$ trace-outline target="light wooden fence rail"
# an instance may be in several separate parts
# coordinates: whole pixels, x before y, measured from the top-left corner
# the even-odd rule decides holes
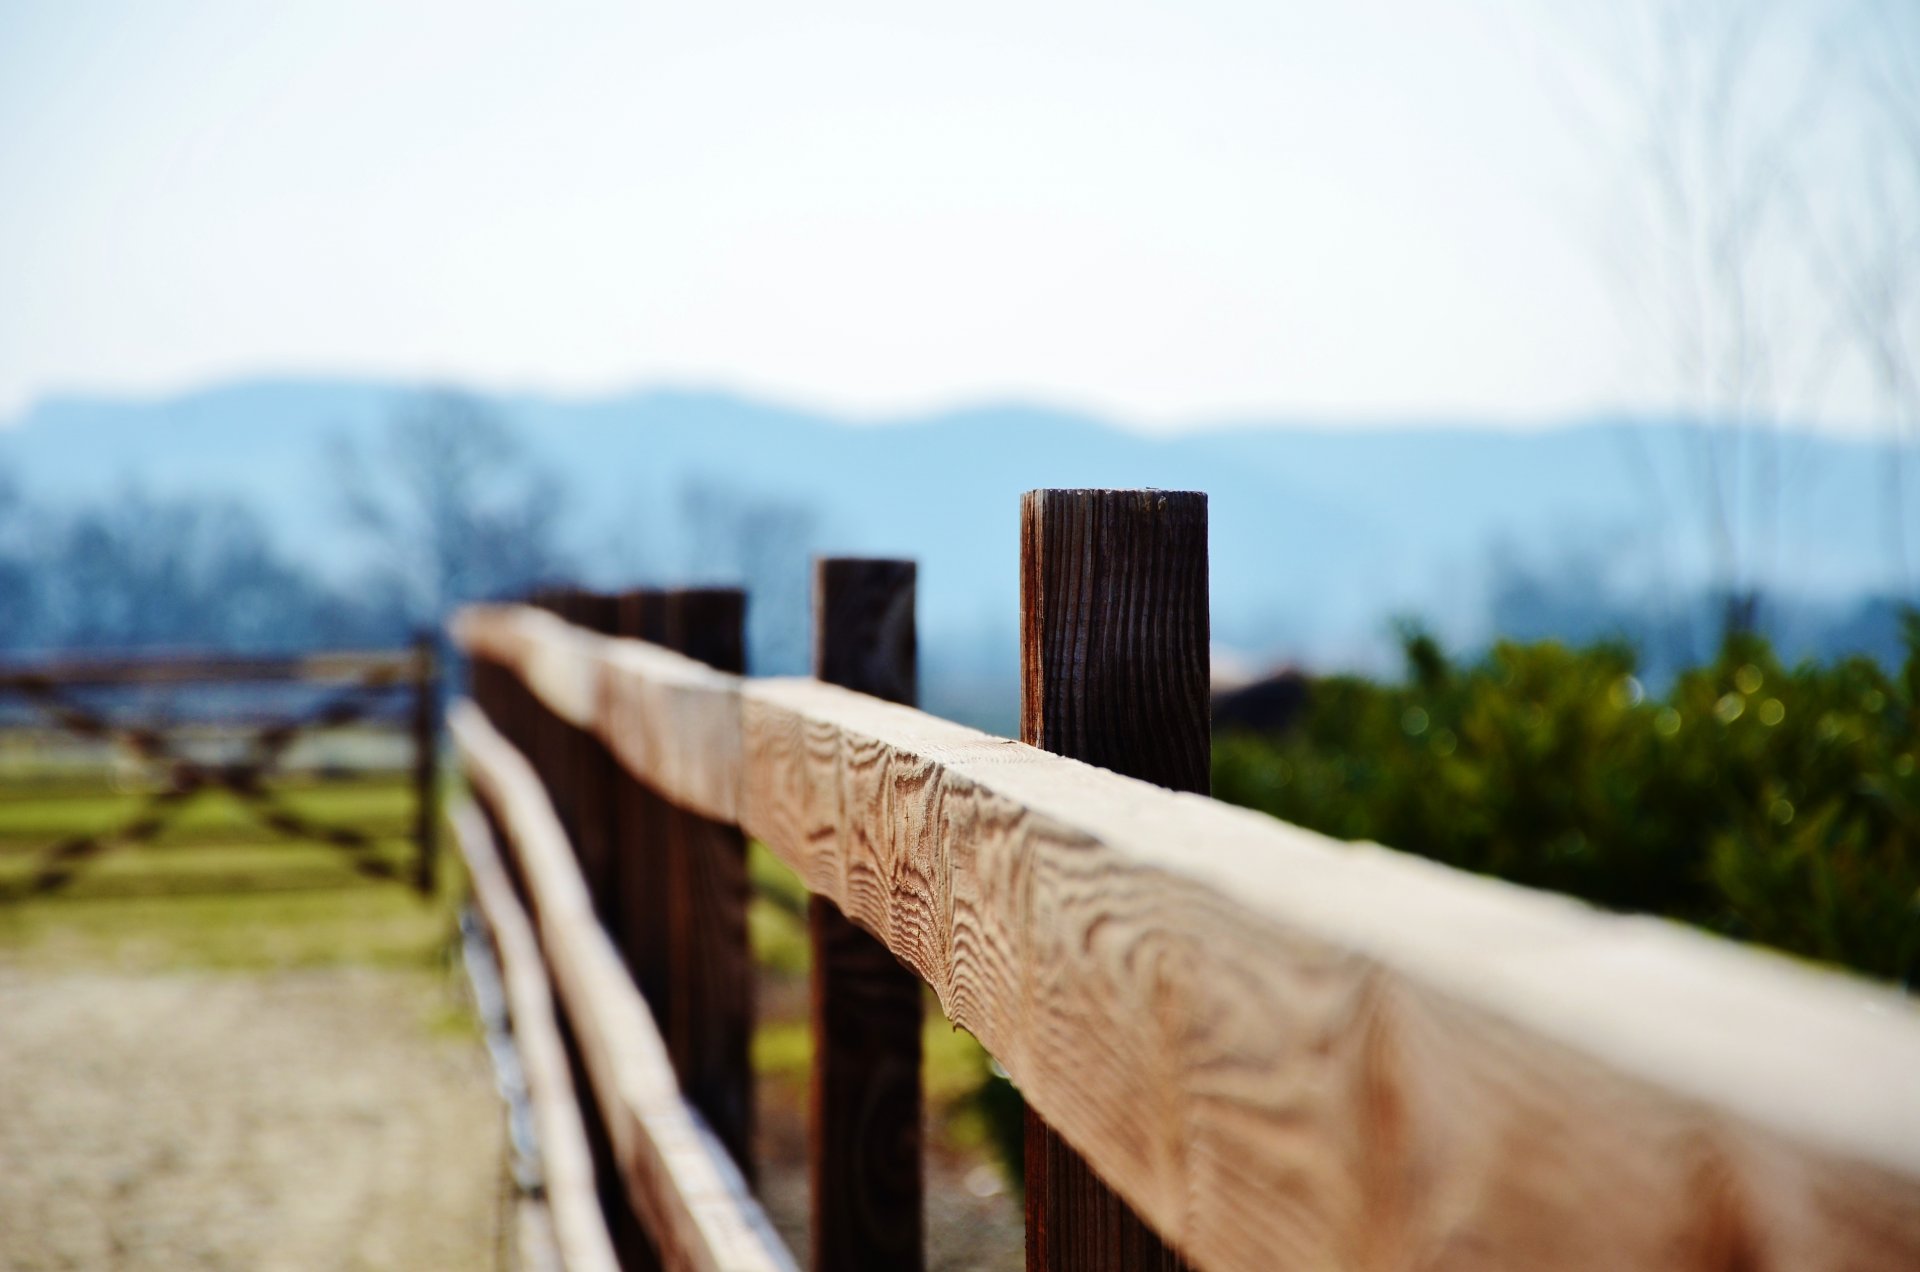
[[[1006,1066],[1033,1108],[1180,1257],[1201,1268],[1895,1269],[1920,1267],[1920,1014],[1902,994],[1650,919],[1619,916],[1369,846],[1338,843],[1259,815],[1142,782],[811,679],[743,679],[640,640],[606,637],[534,607],[467,609],[453,624],[488,710],[524,739],[565,729],[676,809],[753,835],[937,993],[944,1010]],[[539,775],[478,710],[459,707],[453,727],[470,779],[503,829],[612,1142],[616,1167],[670,1266],[769,1267],[785,1260],[727,1154],[679,1095],[643,1002],[596,910]]]

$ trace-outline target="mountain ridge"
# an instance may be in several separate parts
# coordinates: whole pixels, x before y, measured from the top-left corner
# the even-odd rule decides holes
[[[698,483],[813,510],[817,550],[912,556],[922,561],[922,626],[932,644],[946,638],[1005,643],[1014,627],[1018,493],[1037,486],[1152,486],[1208,490],[1211,500],[1214,631],[1219,642],[1266,657],[1325,663],[1361,662],[1384,646],[1391,616],[1417,613],[1456,642],[1485,637],[1488,600],[1506,571],[1571,572],[1596,591],[1680,593],[1713,585],[1715,570],[1694,473],[1704,425],[1603,415],[1531,429],[1411,423],[1397,426],[1243,422],[1181,432],[1136,432],[1089,412],[1011,401],[859,422],[724,390],[668,385],[597,395],[483,394],[566,486],[567,537],[591,581],[687,576],[701,556],[679,526],[679,502]],[[421,386],[375,378],[259,377],[153,398],[61,394],[38,403],[0,432],[0,468],[48,503],[109,499],[130,488],[171,496],[227,496],[255,506],[282,548],[337,578],[350,577],[362,551],[344,530],[327,451],[342,437],[370,441]],[[1885,448],[1856,438],[1792,433],[1777,458],[1793,460],[1774,532],[1780,548],[1755,574],[1783,593],[1839,600],[1886,591],[1885,510],[1877,502]]]

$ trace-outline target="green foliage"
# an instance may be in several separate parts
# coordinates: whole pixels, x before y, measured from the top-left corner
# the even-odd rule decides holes
[[[1402,633],[1411,674],[1398,686],[1339,676],[1318,681],[1301,725],[1278,738],[1241,733],[1215,740],[1214,794],[1341,838],[1369,840],[1524,884],[1566,892],[1612,908],[1669,915],[1729,935],[1911,984],[1920,974],[1920,618],[1908,616],[1906,663],[1895,676],[1865,657],[1785,668],[1758,637],[1731,639],[1713,663],[1686,673],[1659,700],[1645,694],[1627,648],[1502,643],[1472,663],[1451,663],[1423,633]]]

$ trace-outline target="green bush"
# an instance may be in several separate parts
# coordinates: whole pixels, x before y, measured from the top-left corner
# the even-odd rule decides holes
[[[1453,663],[1423,634],[1405,637],[1409,677],[1394,686],[1346,676],[1318,680],[1302,722],[1282,736],[1239,733],[1215,739],[1214,794],[1344,839],[1365,839],[1520,883],[1566,892],[1608,907],[1667,915],[1729,935],[1911,984],[1920,968],[1920,621],[1908,616],[1905,666],[1895,675],[1865,657],[1785,668],[1759,638],[1730,639],[1714,663],[1686,673],[1658,699],[1645,693],[1625,647],[1500,643],[1475,662]]]

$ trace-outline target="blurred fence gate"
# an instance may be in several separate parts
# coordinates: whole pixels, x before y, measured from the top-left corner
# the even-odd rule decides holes
[[[472,661],[472,701],[454,706],[451,732],[476,799],[454,817],[480,907],[494,935],[540,1133],[556,1244],[568,1268],[792,1268],[754,1193],[745,836],[761,839],[812,891],[811,1265],[820,1269],[921,1268],[920,985],[1003,1065],[1026,1097],[1026,1263],[1034,1269],[1774,1269],[1920,1268],[1920,1012],[1900,993],[1651,919],[1612,914],[1367,845],[1341,843],[1208,799],[1206,497],[1154,491],[1034,491],[1022,507],[1022,743],[994,737],[917,712],[911,562],[825,559],[815,577],[815,679],[747,679],[739,657],[743,596],[724,590],[575,594],[463,610],[452,633]]]
[[[220,793],[271,837],[328,845],[361,876],[408,882],[424,894],[436,883],[438,674],[434,642],[423,636],[411,649],[320,653],[289,657],[177,654],[0,663],[0,810],[63,797],[97,805],[130,805],[119,815],[34,840],[31,815],[0,822],[11,847],[24,840],[33,860],[25,871],[10,871],[6,891],[22,896],[59,891],[111,850],[152,844],[173,830],[198,796]],[[385,837],[326,811],[319,789],[401,773],[412,791],[409,863],[381,850]],[[368,766],[369,751],[399,752],[400,764]],[[315,745],[325,733],[334,734],[331,751]],[[303,745],[321,754],[295,761]]]

